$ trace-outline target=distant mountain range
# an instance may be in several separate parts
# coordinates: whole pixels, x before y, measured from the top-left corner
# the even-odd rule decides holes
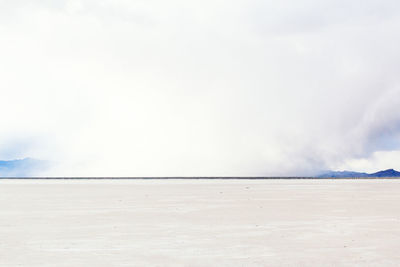
[[[329,171],[320,175],[316,177],[323,178],[343,178],[350,177],[348,178],[357,177],[400,177],[400,172],[397,171],[393,169],[387,169],[389,170],[385,170],[373,173],[356,172],[346,171]]]
[[[49,168],[50,162],[28,158],[23,159],[3,161],[0,160],[0,177],[30,177],[35,176]],[[328,171],[314,177],[318,178],[337,178],[378,177],[400,177],[400,172],[393,169],[385,170],[373,173],[358,172],[346,171]]]
[[[23,159],[3,161],[0,161],[0,177],[25,177],[34,175],[36,172],[45,170],[48,166],[48,162],[29,158],[25,158]]]

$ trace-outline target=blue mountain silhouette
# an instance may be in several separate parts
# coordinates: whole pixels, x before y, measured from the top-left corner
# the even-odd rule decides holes
[[[0,161],[0,177],[25,177],[34,175],[35,172],[43,170],[47,168],[48,164],[46,161],[44,161],[28,158],[24,158],[26,159],[10,160],[4,161]]]
[[[393,169],[389,169],[385,170],[373,173],[358,172],[344,171],[329,171],[320,175],[316,177],[323,178],[331,178],[360,177],[400,177],[400,172],[397,171]]]
[[[381,171],[374,173],[370,174],[371,177],[400,177],[400,172],[397,171],[393,169],[389,169],[387,170]]]

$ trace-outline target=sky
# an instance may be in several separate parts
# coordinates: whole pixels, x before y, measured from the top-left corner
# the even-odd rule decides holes
[[[393,0],[284,0],[280,1],[242,0],[167,1],[153,0],[44,0],[38,1],[16,0],[0,0],[0,160],[31,158],[51,162],[51,168],[26,175],[69,176],[233,176],[313,175],[326,170],[374,171],[390,168],[400,169],[400,19],[400,2]]]

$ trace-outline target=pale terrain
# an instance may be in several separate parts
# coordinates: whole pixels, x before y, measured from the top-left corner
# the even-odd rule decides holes
[[[135,266],[400,266],[400,180],[216,180],[118,181],[78,180],[46,181],[0,180],[0,266],[27,266],[34,267],[59,266],[84,267]]]

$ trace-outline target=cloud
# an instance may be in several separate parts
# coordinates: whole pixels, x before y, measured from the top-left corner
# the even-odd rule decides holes
[[[376,171],[389,169],[393,166],[397,166],[400,159],[400,150],[395,150],[393,151],[377,151],[364,157],[359,157],[351,159],[339,166],[339,169],[351,169],[357,171],[377,172]]]
[[[58,162],[47,175],[112,175],[308,175],[327,168],[335,168],[359,158],[366,158],[374,152],[399,149],[399,119],[396,108],[399,91],[399,49],[400,5],[394,1],[366,1],[360,8],[356,1],[326,1],[322,3],[314,0],[269,2],[261,1],[204,1],[197,3],[182,1],[44,1],[21,1],[0,1],[2,15],[0,21],[1,92],[2,98],[0,125],[0,151],[13,143],[30,142],[29,149],[19,152],[17,157],[31,157]],[[11,153],[0,152],[4,160],[11,158]]]

